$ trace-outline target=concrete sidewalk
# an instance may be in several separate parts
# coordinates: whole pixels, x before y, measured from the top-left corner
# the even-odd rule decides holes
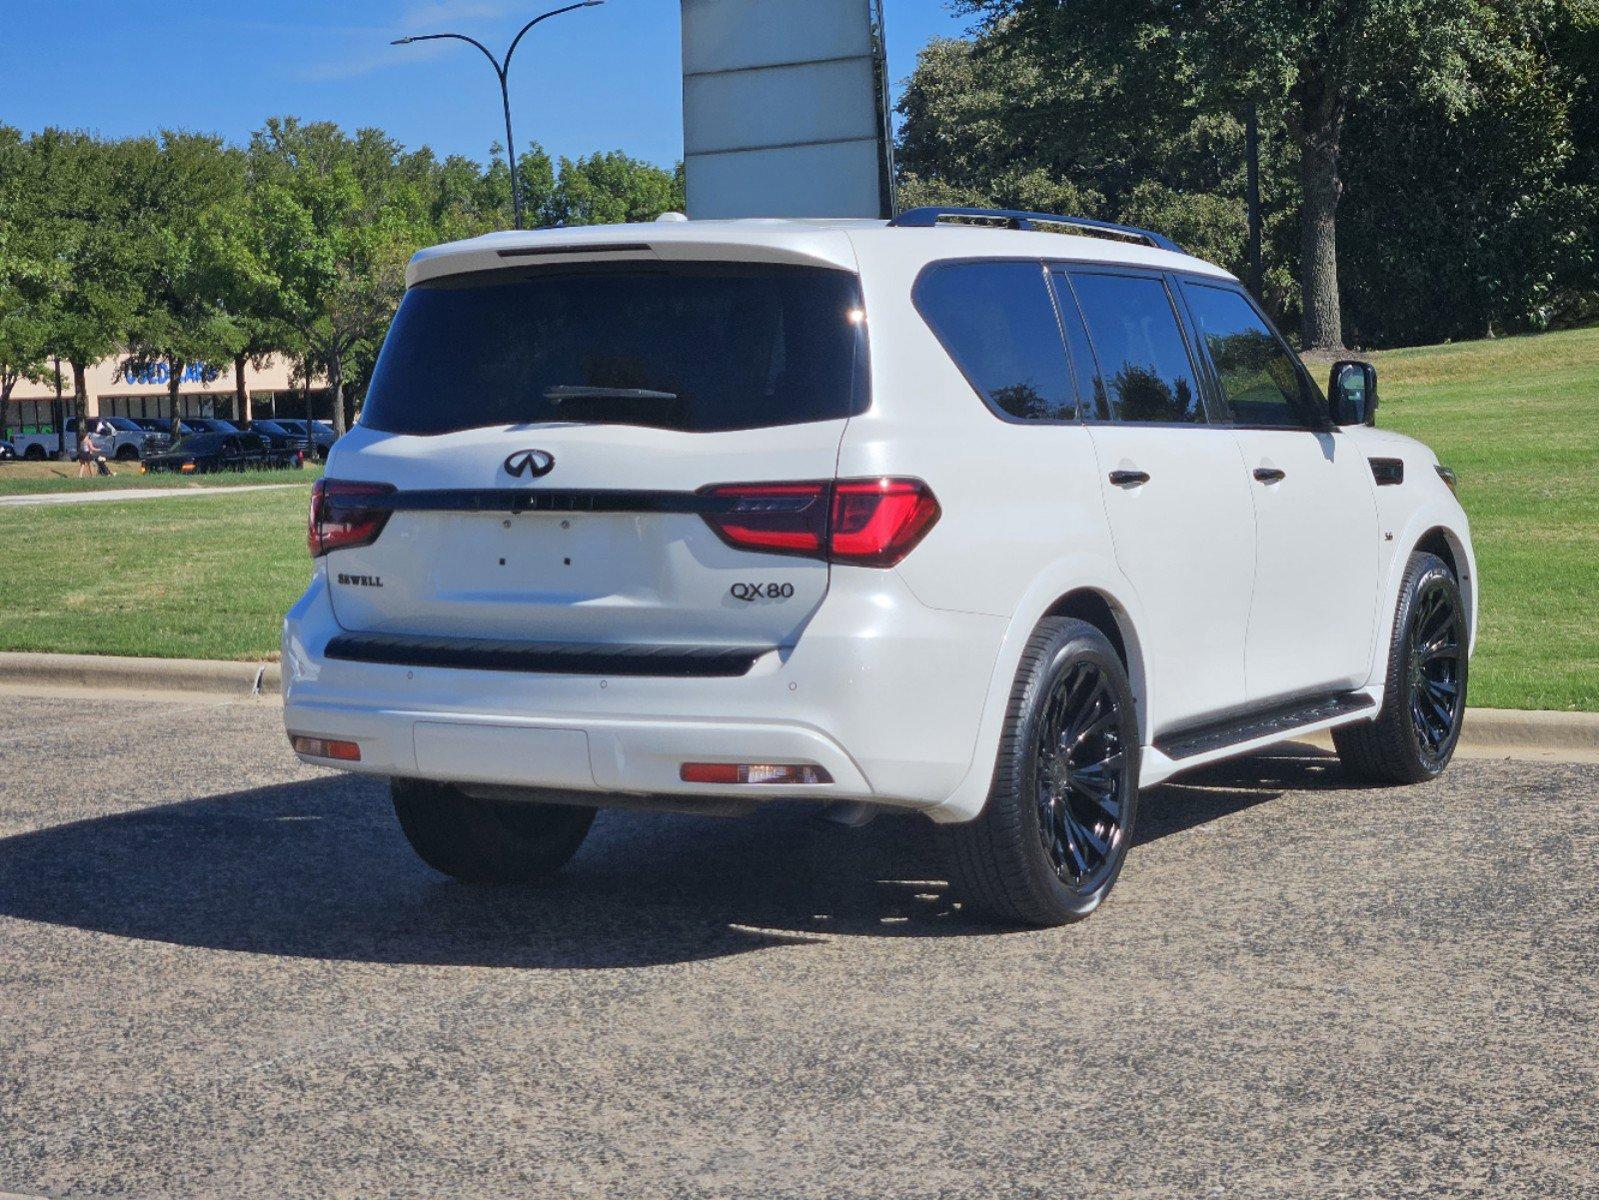
[[[302,486],[298,483],[251,485],[157,488],[122,488],[91,492],[47,492],[0,496],[0,507],[23,507],[80,504],[100,502],[212,495],[224,493],[240,493],[287,489]]]
[[[276,696],[281,687],[278,664],[54,654],[4,652],[0,654],[0,691],[55,695],[78,693],[86,696],[183,694],[230,697]],[[1459,750],[1463,757],[1510,758],[1599,764],[1599,713],[1535,711],[1472,708],[1468,710]],[[1327,748],[1332,745],[1329,734],[1309,734],[1304,741]]]

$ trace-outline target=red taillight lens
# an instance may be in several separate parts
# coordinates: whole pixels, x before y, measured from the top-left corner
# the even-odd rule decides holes
[[[373,499],[390,495],[395,491],[393,485],[318,479],[313,486],[308,526],[308,549],[314,559],[332,551],[368,545],[374,542],[381,533],[390,515],[389,507],[372,505]]]
[[[828,525],[828,483],[816,482],[716,486],[707,491],[715,507],[703,515],[712,528],[728,544],[739,548],[818,557],[822,556]]]
[[[887,568],[901,561],[923,538],[940,517],[940,508],[931,490],[918,479],[840,480],[833,488],[830,547],[832,561]]]
[[[879,478],[832,482],[721,485],[705,490],[713,505],[703,516],[722,539],[736,548],[820,558],[857,565],[889,568],[905,558],[939,519],[940,507],[930,488],[919,479]]]

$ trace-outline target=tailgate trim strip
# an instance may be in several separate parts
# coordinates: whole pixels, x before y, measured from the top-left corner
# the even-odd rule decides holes
[[[362,506],[400,512],[562,512],[700,514],[717,507],[708,497],[691,492],[631,489],[532,489],[494,488],[402,491],[363,499]]]
[[[746,675],[760,657],[778,648],[770,646],[533,643],[510,640],[382,634],[343,634],[334,637],[325,648],[327,658],[360,663],[540,674],[676,677],[736,677]]]

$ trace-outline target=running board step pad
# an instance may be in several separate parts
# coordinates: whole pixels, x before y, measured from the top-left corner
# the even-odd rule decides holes
[[[1154,747],[1174,761],[1195,757],[1206,753],[1288,732],[1336,718],[1376,708],[1375,701],[1366,693],[1342,693],[1275,707],[1249,715],[1162,736],[1155,740]]]

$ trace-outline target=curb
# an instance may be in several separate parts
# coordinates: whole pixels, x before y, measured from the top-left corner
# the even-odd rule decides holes
[[[201,660],[0,652],[0,686],[79,690],[92,693],[110,691],[123,692],[188,693],[245,698],[258,695],[276,695],[280,689],[280,671],[277,663],[226,662]]]
[[[1579,712],[1507,710],[1467,708],[1461,740],[1475,746],[1524,748],[1551,751],[1582,751],[1599,754],[1599,713]]]

